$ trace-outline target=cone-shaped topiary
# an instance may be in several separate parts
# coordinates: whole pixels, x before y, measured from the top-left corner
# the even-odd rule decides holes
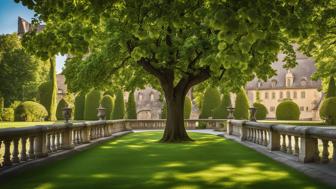
[[[130,119],[137,119],[136,107],[134,95],[134,94],[133,90],[129,95],[128,97],[127,110],[127,118]]]
[[[285,100],[278,105],[276,109],[276,116],[277,120],[299,120],[300,114],[300,110],[297,104],[294,102],[290,100]]]
[[[123,91],[119,89],[119,90],[116,91],[115,96],[115,100],[114,107],[112,115],[112,119],[116,120],[117,119],[124,119],[125,109],[125,105],[124,100]]]
[[[78,94],[75,99],[74,106],[75,106],[74,109],[74,119],[77,120],[84,120],[84,116],[85,102],[85,98],[86,94],[83,92],[82,92]]]
[[[249,115],[249,103],[248,98],[244,89],[242,87],[238,93],[237,92],[235,103],[235,108],[234,115],[235,119],[248,119]]]
[[[333,76],[331,76],[329,81],[327,95],[326,93],[326,98],[333,97],[335,97],[336,95],[336,90],[335,81]]]
[[[335,110],[336,104],[336,97],[332,97],[325,99],[322,104],[320,110],[320,117],[324,120],[326,120],[326,123],[330,125],[336,125],[336,108]]]
[[[208,88],[205,92],[202,102],[202,106],[201,113],[199,117],[199,118],[204,119],[208,119],[206,118],[212,117],[213,111],[213,110],[219,106],[221,102],[220,98],[220,94],[216,88]]]
[[[51,94],[51,82],[46,82],[42,83],[39,87],[38,92],[38,97],[40,104],[41,104],[47,109],[48,113],[49,115],[50,113],[50,109],[49,111],[47,107],[50,107],[51,101],[50,102]]]
[[[110,95],[106,95],[102,98],[101,103],[101,104],[105,109],[106,119],[109,120],[111,119],[111,117],[113,109],[113,99]]]
[[[257,112],[256,113],[256,119],[258,120],[262,120],[266,119],[267,113],[268,115],[268,111],[267,109],[263,104],[256,102],[252,105],[256,108]]]
[[[185,97],[184,106],[184,119],[189,119],[190,117],[192,105],[190,98],[187,96]]]
[[[31,101],[27,101],[22,103],[15,109],[15,120],[18,121],[43,121],[48,115],[48,113],[44,106],[36,102]]]
[[[86,120],[97,120],[97,108],[99,107],[101,99],[101,92],[98,90],[94,89],[86,95],[85,103],[84,118]]]
[[[231,106],[231,102],[230,95],[228,93],[224,93],[226,94],[223,94],[221,102],[219,106],[215,109],[214,108],[213,114],[213,118],[216,119],[225,119],[229,116],[228,115],[227,107]]]
[[[64,120],[63,113],[63,109],[68,106],[68,104],[65,100],[65,99],[62,98],[59,102],[57,108],[56,112],[56,116],[57,120]]]

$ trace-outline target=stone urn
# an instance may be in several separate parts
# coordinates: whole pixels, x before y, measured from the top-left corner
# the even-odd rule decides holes
[[[233,113],[235,108],[234,108],[230,106],[228,108],[227,106],[228,115],[227,119],[234,119],[234,114]]]
[[[72,112],[72,108],[68,107],[66,107],[62,109],[63,119],[64,117],[65,123],[68,123],[71,118]]]
[[[102,107],[101,103],[97,109],[98,113],[97,114],[98,119],[101,120],[105,120],[106,116],[106,112],[104,111],[107,110],[103,107]]]
[[[250,121],[256,121],[256,117],[257,109],[255,107],[251,107],[250,109],[249,107],[250,115]]]

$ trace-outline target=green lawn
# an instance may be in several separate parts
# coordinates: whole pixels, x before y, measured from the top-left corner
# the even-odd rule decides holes
[[[44,122],[0,122],[0,129],[2,128],[17,127],[25,127],[29,126],[44,125],[50,125],[56,122],[52,122],[46,121]]]
[[[147,132],[145,133],[134,133],[106,143],[97,147],[81,152],[65,159],[24,172],[0,184],[2,189],[8,188],[41,189],[72,188],[89,189],[94,188],[98,189],[105,188],[156,188],[160,189],[167,188],[210,189],[214,188],[237,189],[314,189],[327,189],[328,187],[262,155],[237,143],[212,135],[195,133],[191,133],[192,138],[198,140],[192,143],[172,144],[157,143],[162,133],[158,132]]]

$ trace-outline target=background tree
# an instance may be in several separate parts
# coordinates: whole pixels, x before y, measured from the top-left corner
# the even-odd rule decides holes
[[[98,89],[94,89],[90,91],[86,96],[85,102],[84,117],[85,120],[97,120],[97,108],[99,107],[101,100],[102,96],[101,91],[97,90]]]
[[[202,107],[201,112],[199,118],[204,119],[206,119],[213,116],[213,110],[219,106],[221,101],[220,98],[220,94],[218,90],[219,89],[213,88],[212,87],[207,89],[206,90],[203,97],[202,103]]]
[[[112,115],[112,119],[116,120],[117,119],[124,119],[125,115],[124,116],[125,112],[125,107],[123,91],[119,89],[119,90],[116,91],[115,98],[114,107]]]
[[[64,120],[63,111],[64,108],[69,106],[68,105],[68,104],[65,99],[62,98],[58,103],[56,111],[56,116],[57,120]]]
[[[231,106],[231,103],[230,94],[226,92],[222,96],[221,102],[219,106],[213,110],[213,118],[216,119],[227,119],[228,115],[227,107]]]
[[[0,92],[1,96],[5,98],[5,106],[7,107],[15,100],[33,100],[37,95],[37,89],[40,84],[47,78],[48,67],[46,67],[44,62],[35,57],[28,54],[24,49],[21,44],[20,40],[16,34],[10,34],[6,35],[0,35]]]
[[[256,114],[256,119],[258,120],[262,120],[266,119],[268,112],[267,108],[261,103],[257,102],[256,101],[253,105],[254,109],[255,107],[257,111]]]
[[[239,92],[236,95],[235,106],[234,115],[235,119],[248,119],[249,117],[249,103],[248,98],[246,94],[246,92],[242,87]]]
[[[203,82],[237,89],[256,76],[264,80],[274,75],[275,71],[271,68],[271,63],[277,60],[277,55],[280,50],[286,54],[286,67],[291,67],[295,65],[295,53],[292,47],[292,38],[297,38],[305,35],[309,19],[303,19],[323,1],[289,1],[285,0],[275,1],[256,0],[252,1],[176,1],[139,0],[121,1],[86,1],[58,0],[45,2],[32,0],[17,0],[36,12],[39,19],[46,23],[41,40],[48,51],[46,56],[69,53],[73,55],[71,60],[67,61],[65,71],[68,85],[71,90],[77,91],[95,86],[103,86],[111,84],[111,80],[124,86],[128,90],[137,86],[143,86],[148,83],[157,88],[161,87],[167,103],[167,120],[165,130],[161,142],[174,142],[190,140],[185,130],[183,116],[184,98],[191,87]]]
[[[74,119],[77,120],[84,120],[84,114],[85,104],[85,100],[86,94],[84,92],[80,92],[75,98],[74,107],[75,105],[74,112]]]
[[[101,101],[101,105],[105,108],[106,117],[104,117],[108,120],[111,120],[112,112],[114,107],[113,102],[113,98],[109,95],[104,95]]]
[[[129,94],[128,98],[127,109],[127,118],[130,119],[137,119],[136,106],[134,96],[134,91],[133,91]]]

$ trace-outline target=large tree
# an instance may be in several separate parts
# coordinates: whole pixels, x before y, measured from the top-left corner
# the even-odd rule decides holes
[[[21,44],[19,37],[15,34],[8,34],[6,35],[0,35],[0,99],[2,96],[5,100],[6,107],[15,100],[32,100],[36,97],[37,93],[37,88],[45,79],[47,75],[48,69],[41,60],[27,53]]]
[[[107,1],[89,0],[85,1],[61,0],[48,1],[38,0],[16,0],[33,9],[46,24],[44,31],[50,37],[45,39],[44,45],[49,45],[49,54],[64,53],[69,53],[73,56],[66,64],[65,73],[68,85],[73,91],[110,84],[123,84],[127,90],[139,86],[150,84],[155,87],[161,86],[167,103],[167,120],[165,130],[161,141],[166,142],[191,141],[184,127],[183,112],[184,99],[190,88],[205,81],[210,84],[216,84],[237,89],[255,76],[262,79],[266,79],[275,73],[270,64],[275,61],[280,50],[287,55],[285,61],[289,67],[295,65],[295,53],[291,45],[290,38],[302,36],[305,26],[300,17],[310,12],[319,1],[299,0],[280,0],[276,1],[262,0],[228,0],[224,1],[200,0],[191,1],[183,0],[160,1],[156,0],[123,0]]]

